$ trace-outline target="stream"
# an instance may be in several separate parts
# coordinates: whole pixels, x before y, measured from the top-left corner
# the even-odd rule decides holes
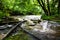
[[[60,32],[60,29],[56,29],[58,27],[60,28],[60,24],[59,23],[53,22],[52,24],[51,21],[49,21],[50,23],[47,22],[47,21],[44,20],[44,22],[40,22],[40,25],[38,24],[34,26],[30,26],[27,29],[26,24],[24,23],[21,25],[21,27],[42,40],[53,40],[56,39],[56,40],[60,40],[60,36],[57,37],[56,36],[53,36],[55,34],[56,35],[56,33],[58,31]],[[9,31],[9,29],[11,29],[13,25],[11,24],[9,25],[9,24],[5,24],[5,25],[0,26],[0,34],[4,35],[3,34],[6,34]],[[19,32],[18,32],[20,29],[18,26],[17,30],[13,31],[12,36],[17,35]],[[37,40],[34,38],[32,36],[31,38],[33,38],[33,40]],[[42,28],[39,28],[41,24]],[[46,26],[48,25],[49,27]],[[47,23],[45,24],[45,23]],[[51,25],[53,25],[51,26]],[[42,28],[44,28],[42,29]],[[48,23],[48,24],[47,24]],[[42,24],[43,24],[43,25]]]
[[[24,20],[27,20],[27,22],[22,24],[21,26],[25,30],[28,31],[31,34],[42,40],[60,40],[60,23],[57,22],[54,22],[54,21],[43,20],[38,22],[38,21],[34,21],[34,20],[32,21],[30,20],[30,18],[29,18],[30,16],[28,18],[29,18],[29,20],[28,19],[24,19]],[[0,25],[0,35],[3,35],[6,34],[15,24],[5,24],[5,25]],[[15,31],[13,31],[12,36],[19,34],[19,30],[21,29],[18,26],[17,29]],[[32,38],[32,40],[38,40],[31,36],[29,34],[30,38]],[[40,18],[37,17],[37,19],[36,20],[38,19],[39,20]],[[33,19],[34,17],[32,18]],[[40,17],[40,16],[39,16]]]

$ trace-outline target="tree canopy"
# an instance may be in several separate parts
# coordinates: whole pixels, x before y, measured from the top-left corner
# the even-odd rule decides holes
[[[3,13],[6,14],[18,14],[22,15],[20,14],[25,15],[30,15],[28,14],[33,15],[46,14],[48,16],[55,15],[59,15],[60,13],[60,0],[0,0],[0,12],[2,12],[3,15]],[[1,14],[2,13],[0,13],[0,14]]]

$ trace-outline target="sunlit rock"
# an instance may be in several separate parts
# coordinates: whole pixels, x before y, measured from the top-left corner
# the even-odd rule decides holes
[[[20,21],[22,21],[24,20],[20,18],[16,18]]]
[[[23,21],[23,19],[19,17],[13,17],[14,19],[19,21]]]
[[[28,20],[27,19],[27,24],[33,26],[31,25],[35,25],[36,24],[32,22],[34,21]]]
[[[28,19],[31,20],[40,20],[42,15],[28,15],[24,17],[24,20]]]
[[[8,27],[12,27],[12,25],[7,25]]]
[[[35,28],[34,27],[33,31],[39,31],[39,29]]]

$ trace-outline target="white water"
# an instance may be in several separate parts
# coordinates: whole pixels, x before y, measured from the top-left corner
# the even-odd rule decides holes
[[[45,20],[40,23],[40,25],[44,28],[40,31],[42,32],[45,32],[48,28],[48,21]]]

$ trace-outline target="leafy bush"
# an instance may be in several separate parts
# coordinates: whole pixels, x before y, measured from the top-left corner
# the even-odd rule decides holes
[[[40,14],[41,10],[40,6],[38,6],[38,4],[36,0],[33,2],[33,0],[28,0],[30,1],[26,0],[2,0],[2,3],[5,9],[13,10],[12,11],[12,12],[15,11],[19,11],[21,15],[22,12],[24,16],[25,15],[30,14],[27,12],[32,12],[32,14],[36,14],[34,15],[39,14]],[[35,4],[36,4],[36,5],[35,6]],[[9,10],[7,10],[7,11],[8,11]]]
[[[5,15],[5,13],[1,11],[0,12],[0,19],[4,17]]]
[[[44,14],[42,15],[42,19],[47,20],[51,20],[55,18],[55,16],[48,16]]]
[[[0,19],[1,19],[6,16],[9,17],[11,15],[9,13],[5,12],[4,12],[0,10]]]

